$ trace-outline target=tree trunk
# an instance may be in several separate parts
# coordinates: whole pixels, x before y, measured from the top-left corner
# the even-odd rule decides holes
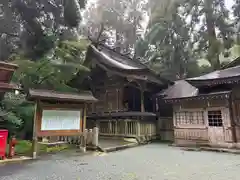
[[[204,0],[204,5],[206,22],[208,35],[209,48],[208,49],[208,59],[211,64],[215,70],[220,69],[219,51],[219,47],[220,49],[216,35],[215,26],[215,21],[213,15],[213,0]]]

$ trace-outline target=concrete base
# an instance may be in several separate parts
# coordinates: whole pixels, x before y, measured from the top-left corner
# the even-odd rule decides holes
[[[197,141],[191,140],[187,140],[175,139],[175,141],[173,145],[173,146],[186,147],[205,147],[218,148],[235,149],[240,149],[240,143],[233,143],[229,142],[223,143],[225,142],[221,143],[218,143],[214,144],[207,142],[209,141],[205,141],[195,140]]]
[[[121,150],[132,147],[135,147],[139,145],[139,143],[135,140],[132,139],[134,138],[127,139],[129,138],[122,139],[124,138],[120,139],[116,139],[104,138],[105,139],[100,138],[99,141],[99,146],[98,146],[100,150],[100,151],[105,152],[111,152]]]
[[[122,150],[129,148],[135,147],[139,145],[136,143],[131,143],[129,144],[123,145],[110,147],[104,148],[98,147],[100,148],[102,152],[112,152]]]
[[[190,151],[205,151],[216,152],[227,153],[236,154],[240,154],[240,150],[238,149],[231,149],[221,148],[205,147],[196,148],[198,147],[195,148],[191,147],[185,147],[180,149],[183,149],[181,150]]]
[[[12,163],[20,163],[24,161],[31,160],[33,160],[33,158],[24,156],[20,156],[22,157],[18,157],[10,159],[0,160],[0,164],[4,164],[3,165],[5,164]]]
[[[194,146],[192,147],[197,146],[208,146],[208,141],[200,140],[191,140],[179,139],[175,139],[174,142],[175,145],[180,146],[192,146],[190,147]]]
[[[80,145],[79,150],[80,148],[80,152],[85,153],[86,151],[86,147],[81,147]]]

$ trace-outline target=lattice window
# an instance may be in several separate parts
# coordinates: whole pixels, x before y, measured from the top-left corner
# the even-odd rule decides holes
[[[180,125],[189,124],[189,125],[192,124],[204,124],[204,112],[202,111],[197,111],[193,112],[187,111],[178,111],[180,112],[175,112],[175,114],[176,124]]]
[[[216,110],[218,111],[208,111],[208,122],[209,126],[212,126],[219,127],[223,126],[223,122],[221,110]]]
[[[196,111],[198,112],[193,112],[193,122],[196,122],[196,124],[204,124],[204,112],[202,111]]]

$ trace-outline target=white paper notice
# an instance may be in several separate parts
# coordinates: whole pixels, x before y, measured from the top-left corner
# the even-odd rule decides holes
[[[76,111],[60,110],[43,110],[42,117],[42,119],[41,130],[45,131],[52,130],[79,130],[80,128],[80,123],[81,115],[80,111]]]

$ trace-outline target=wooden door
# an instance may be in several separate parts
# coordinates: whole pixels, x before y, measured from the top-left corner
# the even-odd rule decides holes
[[[214,145],[224,143],[224,129],[223,127],[209,126],[208,130],[209,142],[211,144],[216,144]]]
[[[212,144],[217,145],[215,144],[220,144],[225,142],[224,127],[223,114],[222,110],[208,110],[207,114],[208,122],[208,131],[209,143]]]

